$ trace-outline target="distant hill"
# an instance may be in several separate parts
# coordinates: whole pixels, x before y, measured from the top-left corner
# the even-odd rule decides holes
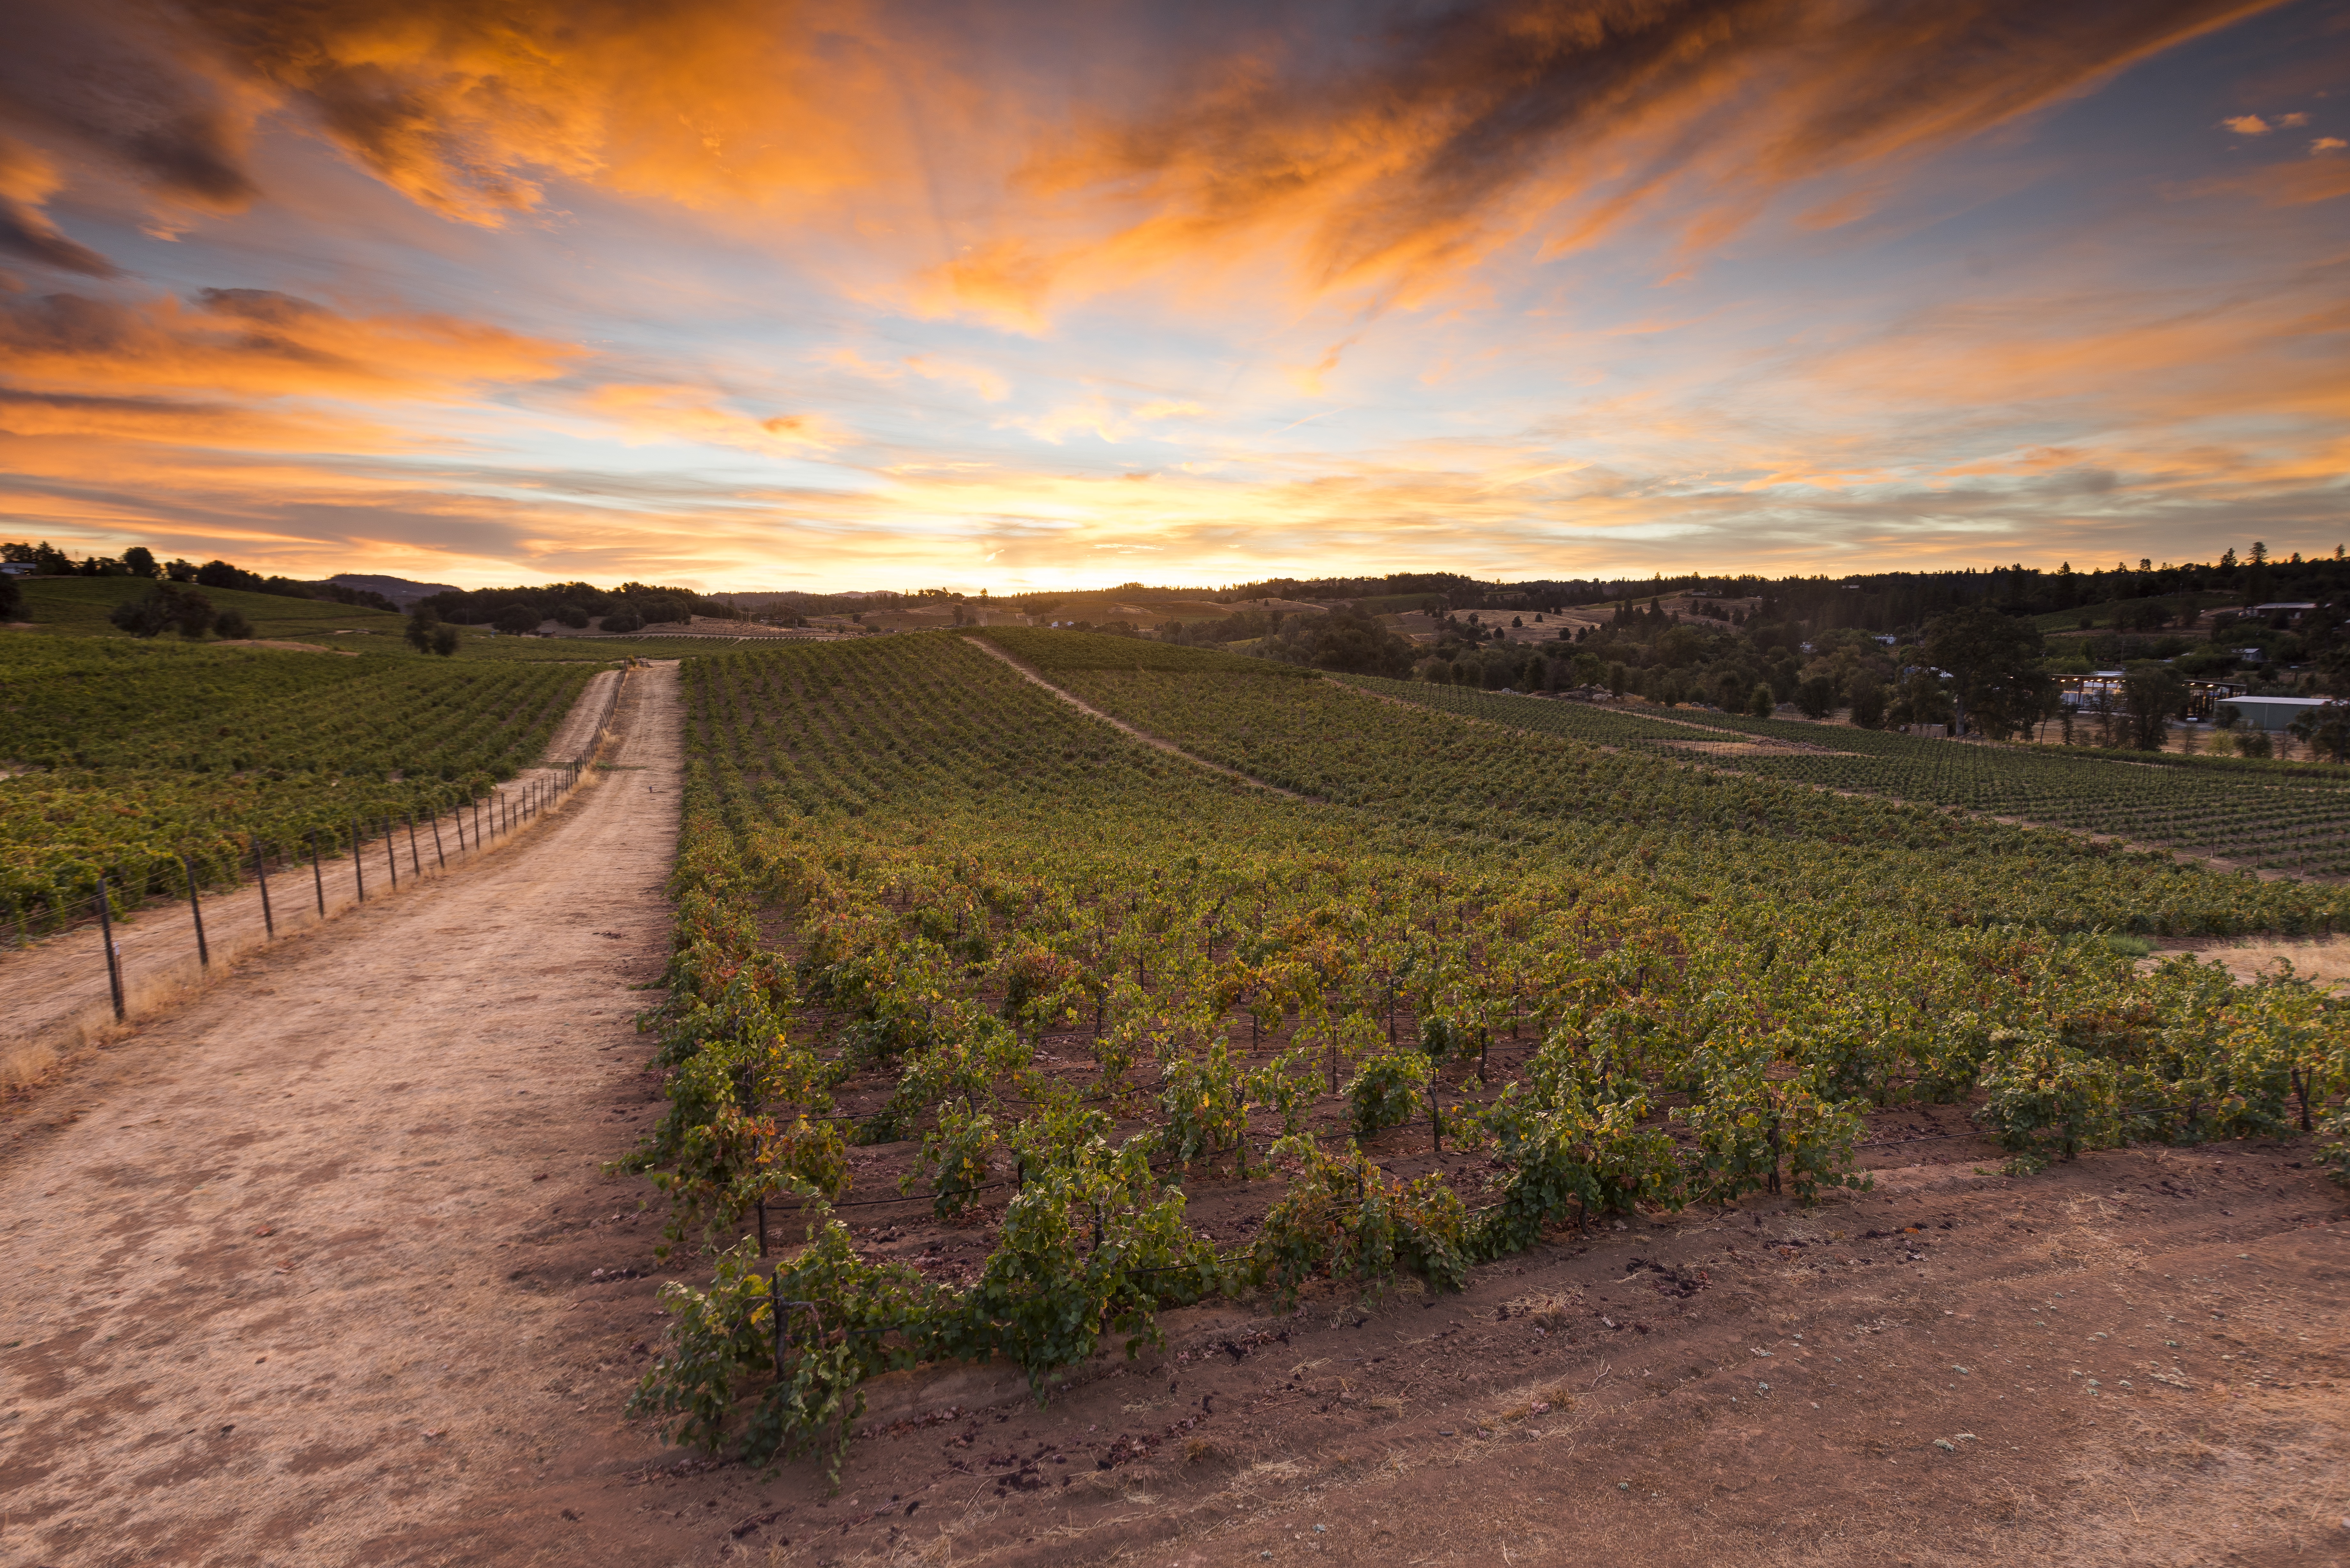
[[[420,600],[438,593],[461,591],[451,585],[419,582],[396,576],[344,573],[336,575],[328,581],[357,589],[381,594],[404,608]]]

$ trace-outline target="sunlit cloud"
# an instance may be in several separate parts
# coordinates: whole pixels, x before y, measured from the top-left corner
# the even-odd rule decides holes
[[[2045,5],[2043,0],[1490,0],[1372,13],[1328,0],[1188,8],[1121,0],[1051,14],[993,4],[400,0],[34,0],[0,51],[0,496],[19,528],[94,549],[209,550],[288,573],[364,568],[465,583],[563,575],[750,586],[1066,585],[1142,570],[1180,583],[1333,570],[1461,569],[1490,576],[1857,566],[2202,553],[2227,530],[2329,548],[2350,459],[2348,157],[2308,78],[2345,46],[2305,15],[2249,0]]]
[[[578,355],[576,348],[433,312],[346,313],[293,296],[262,288],[201,289],[191,303],[167,296],[116,300],[64,293],[0,304],[0,369],[21,385],[81,392],[109,392],[126,389],[197,389],[268,397],[306,394],[404,399],[446,399],[473,396],[484,389],[551,378]]]
[[[989,403],[1002,401],[1009,393],[1010,386],[1002,376],[983,367],[958,363],[932,356],[917,354],[907,357],[903,362],[910,371],[927,379],[963,387]]]
[[[723,405],[706,389],[691,386],[610,385],[598,387],[579,400],[581,409],[618,427],[629,441],[679,441],[707,443],[781,457],[828,451],[852,441],[850,434],[825,414],[805,411],[752,411]]]

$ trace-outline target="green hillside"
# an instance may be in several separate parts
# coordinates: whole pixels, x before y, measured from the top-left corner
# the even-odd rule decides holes
[[[398,641],[405,619],[397,614],[331,602],[227,589],[199,588],[217,612],[234,608],[244,615],[259,639],[323,640],[348,632],[338,642],[356,648],[390,639],[404,651],[405,644]],[[132,636],[113,627],[107,618],[116,605],[142,597],[155,586],[151,580],[133,577],[36,577],[22,581],[24,618],[40,630],[57,634],[129,639]]]

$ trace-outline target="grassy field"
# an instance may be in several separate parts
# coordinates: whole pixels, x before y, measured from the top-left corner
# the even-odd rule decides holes
[[[405,617],[370,608],[235,590],[201,589],[217,612],[234,608],[245,616],[258,639],[309,642],[338,652],[411,659],[436,659],[411,649],[404,639]],[[609,665],[631,657],[666,659],[704,655],[725,644],[706,637],[677,637],[650,633],[605,639],[500,637],[480,628],[460,627],[457,660]],[[117,604],[142,597],[154,585],[133,578],[36,578],[24,581],[26,626],[7,634],[21,637],[57,636],[139,641],[133,635],[111,625],[108,616]],[[158,642],[185,642],[168,632]]]
[[[400,615],[330,602],[224,589],[200,589],[217,612],[234,609],[245,615],[256,639],[330,641],[331,645],[370,652],[388,646],[409,651],[400,638],[405,620]],[[118,604],[143,597],[155,585],[143,579],[51,577],[26,579],[21,584],[25,603],[21,615],[39,632],[75,637],[95,637],[138,640],[109,623],[109,615]]]
[[[2046,612],[2027,618],[2044,633],[2061,633],[2085,629],[2111,629],[2127,607],[2133,613],[2144,613],[2133,607],[2156,606],[2167,612],[2172,628],[2186,610],[2192,608],[2199,612],[2241,602],[2241,595],[2216,592],[2154,596],[2148,598],[2109,601],[2066,610]]]

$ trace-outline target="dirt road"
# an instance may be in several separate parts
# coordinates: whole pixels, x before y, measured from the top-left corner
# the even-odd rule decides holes
[[[543,1521],[495,1502],[505,1491],[641,1461],[647,1445],[612,1424],[636,1340],[654,1334],[649,1300],[636,1299],[628,1325],[576,1311],[571,1280],[645,1252],[632,1183],[597,1174],[647,1123],[634,1015],[664,956],[678,798],[679,706],[673,666],[631,676],[604,771],[522,843],[398,900],[381,900],[265,950],[180,1010],[103,1049],[4,1131],[0,1153],[0,1562],[66,1564],[527,1561]]]

